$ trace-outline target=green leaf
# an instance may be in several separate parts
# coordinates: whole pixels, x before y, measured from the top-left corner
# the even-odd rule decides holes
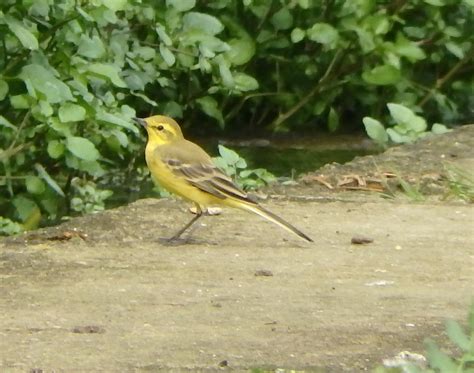
[[[243,38],[239,39],[231,39],[228,43],[230,50],[226,52],[226,59],[233,65],[242,65],[250,61],[255,54],[256,49],[255,44],[253,40],[249,38]]]
[[[425,59],[426,55],[422,49],[416,43],[405,38],[400,32],[397,36],[396,42],[394,46],[395,47],[395,51],[398,55],[403,56],[407,58],[413,62]]]
[[[434,123],[432,126],[431,131],[432,133],[437,134],[442,134],[447,133],[452,131],[451,129],[447,128],[444,124]]]
[[[363,80],[370,84],[377,85],[393,85],[400,81],[401,77],[401,73],[398,69],[391,65],[382,65],[376,67],[371,70],[363,72],[362,76]]]
[[[444,0],[424,0],[425,3],[438,7],[441,7],[446,5]]]
[[[389,111],[390,109],[390,114],[394,120],[398,123],[409,123],[416,115],[413,111],[405,106],[401,105],[390,102],[387,105]]]
[[[183,27],[184,31],[193,30],[200,30],[207,34],[211,35],[215,35],[223,31],[224,27],[222,23],[215,17],[204,13],[193,12],[189,12],[184,15],[182,20],[183,22]]]
[[[148,104],[155,107],[158,106],[157,102],[152,100],[145,95],[139,92],[131,92],[131,94],[140,98]]]
[[[234,151],[222,145],[218,145],[218,150],[221,157],[225,160],[228,165],[234,165],[240,160],[240,156]]]
[[[114,114],[101,111],[96,113],[96,120],[101,121],[109,123],[123,127],[128,129],[134,132],[135,133],[139,133],[139,130],[135,127],[137,126],[133,125],[129,117],[127,116],[125,117]]]
[[[375,46],[374,35],[373,33],[361,28],[357,27],[355,30],[358,36],[360,46],[362,47],[362,52],[367,53],[375,49],[376,45]]]
[[[297,43],[304,39],[305,35],[306,37],[306,32],[302,29],[297,27],[293,29],[290,35],[291,40],[293,43]]]
[[[168,101],[164,106],[164,107],[162,111],[164,115],[174,118],[182,118],[183,116],[183,110],[182,106],[175,101]]]
[[[166,32],[165,27],[158,23],[155,29],[160,39],[166,46],[170,46],[172,45],[172,41],[168,34]]]
[[[0,101],[1,101],[7,96],[9,89],[8,83],[5,81],[1,79],[0,80]]]
[[[11,220],[0,216],[0,235],[11,235],[19,233],[23,230],[21,224],[19,224]]]
[[[38,41],[35,35],[27,29],[23,23],[17,19],[13,17],[8,14],[4,14],[4,19],[6,23],[12,32],[20,41],[23,46],[28,49],[33,50],[37,50],[39,47]]]
[[[408,124],[409,129],[418,133],[422,133],[426,131],[427,129],[427,125],[426,121],[423,117],[419,116],[415,116],[411,123]]]
[[[128,137],[125,133],[118,129],[114,129],[110,132],[122,147],[126,147],[129,145],[129,141]]]
[[[104,45],[102,41],[98,36],[94,36],[90,38],[86,35],[81,35],[81,37],[77,54],[93,59],[97,59],[102,57],[105,53],[105,49]]]
[[[30,100],[30,96],[24,94],[22,95],[18,95],[10,96],[10,102],[13,108],[16,109],[29,109],[31,106]]]
[[[309,39],[316,42],[326,45],[330,47],[335,47],[339,39],[339,35],[338,31],[334,27],[329,24],[325,23],[315,23],[311,28],[307,30],[307,34]]]
[[[56,182],[48,173],[42,165],[38,163],[36,163],[34,167],[38,173],[38,174],[54,191],[60,195],[60,196],[65,197],[65,195],[63,191],[59,185]]]
[[[236,168],[245,169],[247,166],[247,164],[245,160],[246,159],[240,158],[239,159],[235,165]]]
[[[15,206],[18,216],[22,222],[24,222],[31,216],[34,211],[38,208],[35,202],[30,199],[20,195],[20,196],[15,197],[13,200],[13,205]]]
[[[71,122],[82,121],[85,119],[86,115],[86,110],[81,106],[76,104],[70,103],[66,103],[59,108],[59,113],[58,111],[60,121],[64,123]]]
[[[46,101],[51,104],[74,100],[71,92],[68,86],[60,80],[56,78],[53,72],[38,64],[30,64],[23,67],[20,76],[25,82],[29,82],[35,91],[46,96]]]
[[[337,112],[331,107],[329,111],[328,118],[328,128],[330,132],[333,132],[337,130],[339,126],[339,116]]]
[[[196,100],[196,102],[200,107],[203,112],[209,116],[217,120],[221,128],[224,128],[224,121],[223,116],[221,111],[218,107],[217,101],[212,97],[210,96],[206,96]]]
[[[175,56],[174,55],[164,44],[160,44],[159,48],[160,52],[161,55],[163,59],[168,66],[173,66],[176,60]]]
[[[71,136],[66,139],[66,146],[69,151],[77,157],[84,160],[89,161],[94,161],[98,159],[100,155],[94,144],[89,140],[85,138],[76,136]]]
[[[411,143],[416,139],[411,136],[404,134],[401,133],[392,128],[387,128],[386,131],[391,141],[395,143]]]
[[[254,78],[244,73],[237,73],[233,76],[235,84],[235,89],[244,92],[258,89],[259,85],[258,81]]]
[[[219,156],[220,157],[213,157],[212,159],[215,166],[221,170],[226,174],[229,176],[233,176],[235,173],[235,168],[228,165],[226,161],[225,161],[223,157]]]
[[[373,32],[377,35],[384,35],[388,32],[389,32],[391,27],[391,23],[390,19],[387,15],[387,14],[382,13],[378,13],[370,16],[367,19],[367,24]]]
[[[470,350],[471,345],[469,337],[466,335],[460,326],[456,321],[452,320],[446,320],[446,330],[447,334],[451,341],[457,345],[461,349],[467,352]]]
[[[128,2],[127,0],[102,0],[103,5],[115,12],[125,10]]]
[[[94,22],[94,18],[92,17],[78,5],[75,6],[76,10],[80,16],[81,15],[86,21],[90,22]]]
[[[462,36],[462,32],[460,28],[457,28],[453,26],[448,26],[444,28],[443,33],[448,36],[454,38],[458,38]],[[473,4],[474,6],[474,3]]]
[[[134,52],[139,56],[145,61],[147,61],[151,60],[155,57],[156,53],[155,49],[147,46],[141,46],[134,49]]]
[[[49,4],[48,0],[37,0],[33,2],[33,3],[29,8],[29,13],[34,16],[38,16],[44,18],[48,18],[49,10]]]
[[[181,38],[181,42],[183,46],[202,46],[209,50],[213,52],[225,52],[230,50],[230,46],[218,38],[212,35],[207,34],[200,30],[190,30],[183,34]]]
[[[40,100],[38,104],[39,104],[40,112],[42,114],[46,117],[50,117],[54,114],[54,110],[52,106],[46,101],[42,100]]]
[[[62,143],[57,140],[52,140],[48,143],[47,150],[47,151],[50,157],[54,159],[58,159],[60,157],[64,154],[65,148],[64,144]]]
[[[465,53],[461,46],[459,44],[452,42],[448,42],[444,44],[447,50],[460,59],[464,58]]]
[[[370,117],[364,117],[363,120],[364,125],[368,136],[377,143],[381,145],[387,144],[388,140],[388,135],[383,125],[379,121],[374,119]]]
[[[299,0],[297,1],[299,6],[304,9],[308,9],[310,6],[311,1],[309,0]]]
[[[432,340],[428,339],[424,342],[427,352],[427,356],[430,366],[431,367],[440,371],[441,372],[455,372],[458,370],[456,364],[444,353],[440,350]]]
[[[279,30],[286,30],[290,28],[293,24],[293,17],[289,10],[285,7],[284,7],[272,15],[271,20],[271,22],[276,29]]]
[[[173,7],[175,9],[179,12],[185,12],[193,8],[194,8],[196,1],[194,0],[166,0],[166,5],[169,6]]]
[[[26,187],[28,192],[32,194],[42,194],[45,190],[45,186],[43,181],[39,177],[30,175],[26,177],[25,181]]]
[[[119,74],[121,70],[117,66],[110,64],[97,63],[93,63],[86,66],[86,69],[91,73],[107,79],[111,81],[115,86],[122,88],[127,88],[126,83],[122,79]]]
[[[17,126],[16,128],[9,120],[7,120],[4,116],[0,115],[0,126],[2,126],[15,130],[17,130]]]
[[[222,79],[223,85],[228,88],[233,88],[235,84],[234,81],[232,74],[229,68],[228,63],[223,57],[224,56],[220,55],[215,58],[215,60],[218,64],[219,68],[219,72]]]
[[[72,136],[71,129],[72,125],[71,127],[69,124],[62,123],[57,116],[51,116],[53,117],[49,117],[47,122],[51,129],[61,135],[61,137],[67,137]]]
[[[416,115],[412,110],[402,105],[394,103],[388,103],[387,106],[389,110],[392,117],[398,125],[400,125],[404,128],[418,132],[422,132],[426,130],[427,126],[425,119],[421,117]]]
[[[124,119],[124,120],[131,121],[132,121],[133,118],[136,117],[136,110],[133,108],[127,105],[122,105],[120,108],[121,114]]]

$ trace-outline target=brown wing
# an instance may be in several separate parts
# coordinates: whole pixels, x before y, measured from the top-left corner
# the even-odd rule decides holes
[[[183,178],[191,185],[220,199],[232,198],[247,202],[247,203],[256,204],[255,200],[235,184],[229,176],[228,176],[214,164],[208,154],[201,148],[195,144],[183,139],[183,146],[174,146],[160,151],[161,158],[174,174]]]

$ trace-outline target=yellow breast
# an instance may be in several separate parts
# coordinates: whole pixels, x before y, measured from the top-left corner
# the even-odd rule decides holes
[[[146,152],[145,152],[147,164],[154,180],[160,184],[164,188],[170,192],[185,199],[196,203],[205,208],[206,206],[222,204],[222,200],[207,193],[188,183],[184,177],[176,175],[160,158],[156,156],[155,149],[147,146]]]

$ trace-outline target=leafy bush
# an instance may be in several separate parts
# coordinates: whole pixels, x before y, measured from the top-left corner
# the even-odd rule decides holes
[[[72,211],[91,212],[101,208],[109,193],[98,190],[93,181],[126,166],[136,153],[141,153],[143,140],[130,120],[138,113],[160,112],[175,117],[182,117],[184,108],[198,108],[222,125],[224,121],[216,99],[208,93],[234,95],[259,87],[256,80],[243,72],[229,72],[232,66],[242,64],[242,51],[249,47],[232,32],[228,32],[229,44],[218,38],[224,27],[223,23],[212,15],[193,10],[196,1],[169,1],[156,4],[124,1],[66,1],[33,0],[21,2],[8,1],[0,6],[0,29],[3,41],[0,58],[0,124],[2,131],[0,142],[1,175],[0,180],[2,214],[24,222],[40,210],[50,220]],[[16,231],[10,221],[1,231],[8,233]],[[84,187],[74,182],[78,178],[83,179]]]
[[[183,125],[204,132],[214,127],[252,131],[263,129],[285,131],[327,124],[330,130],[353,126],[364,114],[379,118],[383,102],[398,102],[423,111],[426,117],[447,123],[464,121],[472,111],[472,66],[468,64],[473,54],[471,29],[473,0],[424,0],[385,2],[372,0],[330,1],[213,0],[204,2],[192,0],[73,0],[3,0],[0,7],[0,210],[3,218],[0,232],[12,232],[9,218],[33,228],[40,220],[53,220],[74,210],[91,210],[75,203],[80,196],[80,189],[73,187],[72,179],[79,178],[97,191],[101,201],[108,195],[100,192],[100,181],[122,170],[131,170],[136,157],[142,158],[143,139],[130,121],[130,117],[159,113],[182,119]]]
[[[360,125],[358,120],[365,116],[380,117],[386,101],[400,103],[423,113],[432,122],[455,123],[472,119],[473,97],[468,92],[473,83],[471,60],[474,55],[472,33],[469,26],[472,22],[474,4],[470,1],[448,0],[422,0],[394,2],[367,0],[345,1],[326,1],[299,0],[283,3],[260,0],[243,2],[250,5],[241,9],[241,14],[252,15],[242,19],[249,34],[256,37],[256,56],[249,65],[249,69],[258,80],[260,87],[259,94],[251,93],[241,99],[244,103],[250,100],[256,105],[248,105],[250,122],[254,125],[265,125],[275,130],[285,130],[299,128],[305,125],[327,126],[333,131],[340,125],[348,128]],[[239,110],[232,111],[226,117],[236,114],[243,115],[238,105]]]
[[[262,168],[256,169],[248,169],[247,163],[245,159],[239,156],[236,152],[219,144],[218,148],[220,156],[213,159],[215,164],[228,175],[232,177],[237,184],[245,190],[254,190],[262,187],[276,181],[276,177],[268,171]]]
[[[374,118],[364,116],[363,121],[368,136],[380,145],[385,146],[391,141],[394,143],[411,143],[418,139],[427,135],[431,131],[427,131],[428,126],[426,120],[422,117],[416,114],[408,108],[402,105],[393,103],[387,105],[394,123],[394,126],[386,129],[384,125]],[[442,124],[436,123],[432,125],[431,133],[436,134],[441,134],[450,131]]]

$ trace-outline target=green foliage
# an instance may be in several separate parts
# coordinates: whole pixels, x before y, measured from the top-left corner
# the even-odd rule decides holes
[[[399,177],[398,180],[401,188],[404,195],[412,201],[423,201],[425,200],[425,196],[423,194],[420,190],[418,185],[414,185],[407,181],[402,178]]]
[[[405,2],[376,2],[371,0],[318,2],[314,1],[296,1],[276,2],[256,0],[246,2],[240,14],[247,15],[248,11],[259,20],[252,23],[253,18],[247,16],[248,22],[242,21],[249,35],[256,35],[256,55],[246,72],[254,71],[264,96],[248,95],[245,103],[253,115],[249,116],[254,125],[264,124],[273,130],[282,131],[298,129],[305,125],[321,126],[334,124],[333,110],[337,112],[345,127],[365,115],[379,117],[382,102],[396,102],[423,110],[427,118],[449,123],[456,123],[470,119],[469,108],[473,103],[468,92],[473,83],[472,66],[469,67],[474,52],[472,33],[468,29],[473,20],[473,4],[469,1],[440,0],[435,2],[420,0]],[[237,110],[224,117],[241,116],[246,112]]]
[[[104,201],[112,195],[112,191],[108,190],[102,190],[98,189],[94,183],[89,181],[83,180],[78,178],[74,178],[71,183],[72,187],[75,191],[74,196],[70,202],[72,210],[77,212],[86,213],[92,213],[104,210]]]
[[[21,225],[21,224],[14,222],[11,220],[7,218],[0,217],[0,236],[3,235],[11,235],[19,233],[24,230],[23,229]]]
[[[247,169],[247,162],[234,151],[219,144],[218,148],[220,156],[213,158],[215,164],[227,174],[232,177],[237,184],[245,190],[252,190],[257,189],[276,181],[275,176],[266,170],[261,168],[257,169]]]
[[[28,198],[36,223],[39,211],[42,223],[70,213],[71,200],[81,194],[70,182],[75,177],[95,183],[121,169],[131,169],[138,154],[142,153],[144,139],[131,121],[132,117],[158,113],[172,116],[199,130],[232,128],[263,129],[278,131],[298,130],[304,126],[327,126],[332,131],[358,121],[362,114],[379,118],[381,102],[396,102],[422,110],[427,118],[447,123],[462,122],[472,113],[472,69],[473,43],[471,25],[474,4],[469,0],[417,0],[406,2],[377,2],[370,0],[320,2],[313,0],[283,1],[259,0],[214,0],[203,2],[192,0],[141,1],[83,0],[3,0],[0,7],[0,209],[2,216],[24,223],[14,201],[19,195]],[[264,171],[250,175],[258,180]]]
[[[448,164],[445,168],[446,173],[450,190],[450,194],[458,198],[467,202],[474,203],[474,173],[472,169],[471,170],[465,169]]]
[[[53,220],[70,211],[83,213],[101,210],[110,192],[99,190],[95,186],[104,176],[128,165],[143,148],[143,139],[130,119],[139,113],[153,111],[179,117],[186,111],[200,110],[224,127],[224,120],[219,101],[224,96],[236,96],[258,88],[257,80],[234,67],[247,63],[255,53],[255,46],[248,36],[236,29],[223,35],[225,24],[212,13],[216,5],[197,10],[196,1],[170,1],[158,3],[99,0],[95,1],[68,1],[32,0],[27,2],[5,1],[0,7],[0,123],[2,133],[0,140],[0,207],[3,215],[18,219],[23,225],[30,211],[44,220]],[[28,205],[16,203],[18,195],[29,200]],[[12,233],[19,230],[7,225],[2,231]]]
[[[427,131],[427,124],[424,118],[415,114],[412,110],[405,106],[393,103],[387,104],[393,122],[393,126],[389,128],[385,128],[385,126],[376,119],[369,117],[364,117],[363,122],[368,136],[381,146],[386,146],[390,141],[394,143],[411,143],[431,133],[439,134],[451,131],[443,125],[438,123],[433,124],[431,131]]]
[[[459,323],[453,320],[446,321],[446,333],[450,340],[456,347],[461,354],[456,357],[450,356],[445,352],[431,339],[427,338],[424,343],[425,344],[428,367],[421,367],[408,362],[400,362],[399,366],[391,368],[380,367],[375,370],[376,373],[403,373],[407,372],[414,373],[433,373],[456,372],[463,373],[474,372],[474,301],[470,307],[468,315],[468,333],[465,332]]]
[[[451,357],[440,349],[432,339],[425,339],[425,345],[427,352],[427,357],[430,367],[434,369],[434,371],[447,372],[474,372],[474,303],[472,303],[470,309],[468,317],[468,322],[469,334],[466,334],[462,327],[455,320],[448,320],[446,323],[446,333],[453,344],[458,348],[462,355],[459,357]]]

